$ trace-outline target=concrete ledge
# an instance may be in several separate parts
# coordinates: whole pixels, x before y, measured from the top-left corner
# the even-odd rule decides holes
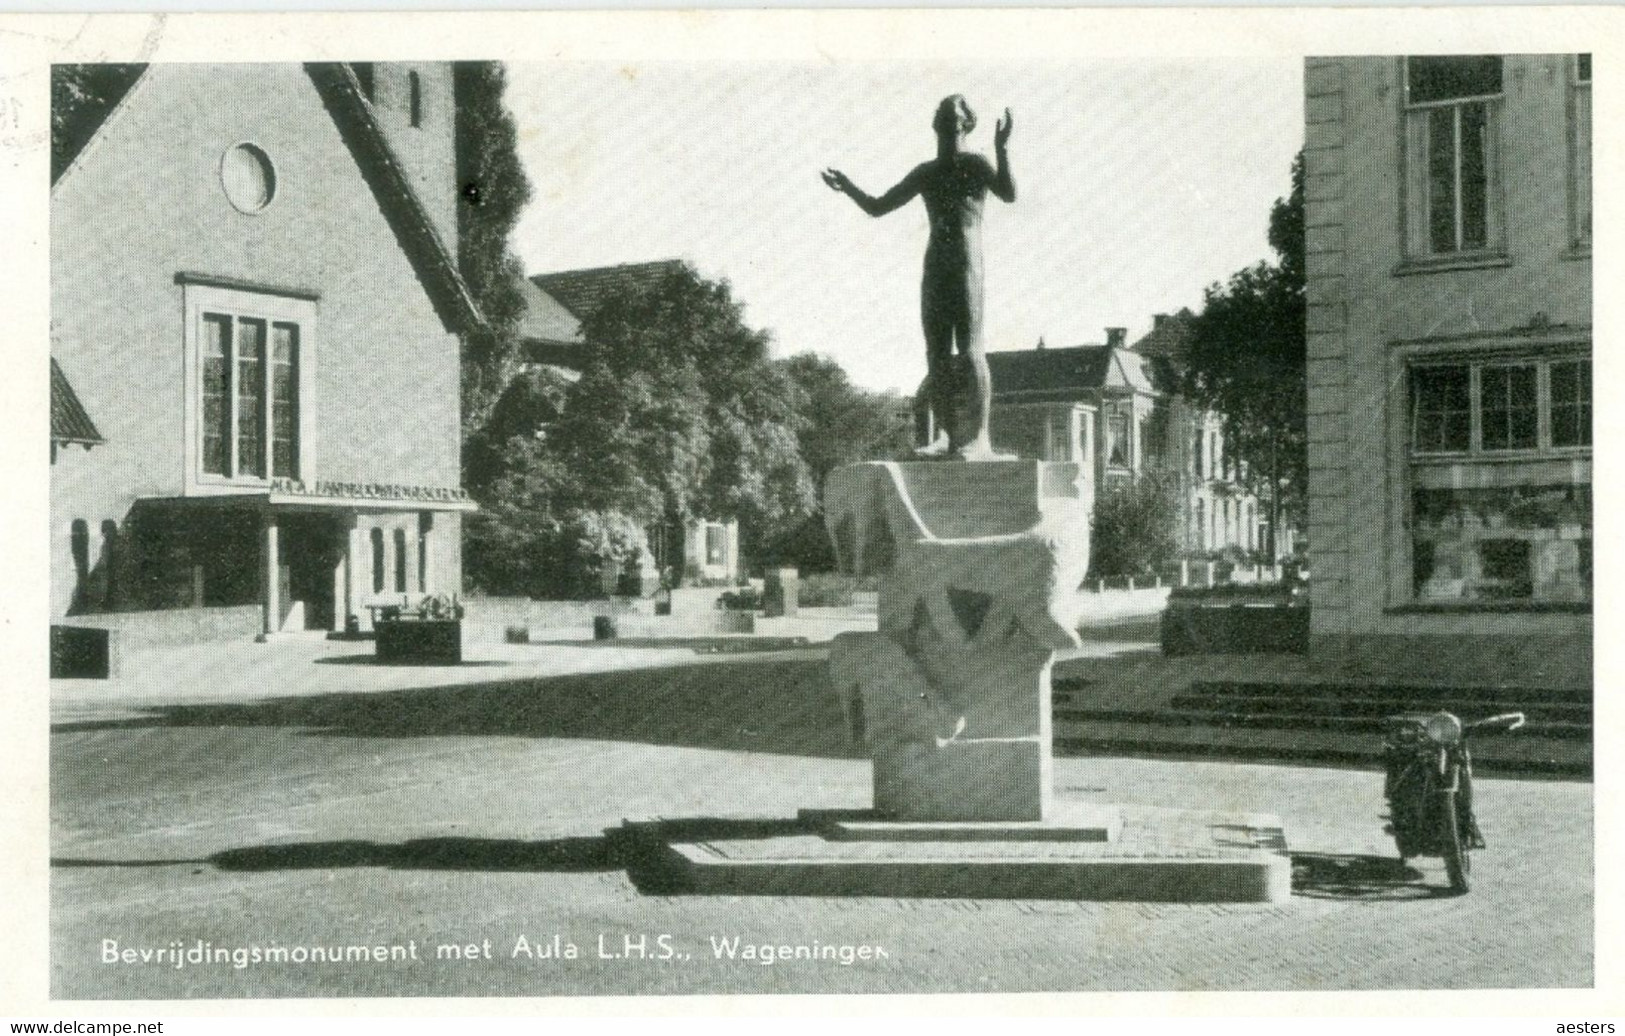
[[[1122,838],[1112,842],[981,839],[936,840],[828,838],[812,824],[786,822],[776,831],[768,821],[746,821],[733,833],[723,823],[706,832],[707,838],[684,837],[682,821],[629,824],[622,831],[639,846],[639,858],[663,870],[666,889],[703,894],[732,895],[1018,899],[1166,902],[1283,902],[1291,896],[1291,862],[1280,820],[1270,815],[1123,807]]]
[[[755,632],[756,613],[718,609],[713,611],[665,617],[619,616],[615,618],[617,638],[665,638],[719,634],[746,634]]]
[[[224,607],[190,607],[141,611],[94,613],[70,616],[61,622],[72,627],[111,630],[121,650],[208,642],[252,640],[263,628],[263,608],[256,604]]]
[[[1052,810],[1053,816],[1041,821],[979,821],[967,822],[891,821],[874,812],[838,813],[802,810],[800,818],[819,828],[825,837],[836,840],[955,842],[962,841],[999,841],[1003,842],[1048,841],[1108,842],[1118,840],[1122,829],[1122,815],[1119,807],[1063,801]]]

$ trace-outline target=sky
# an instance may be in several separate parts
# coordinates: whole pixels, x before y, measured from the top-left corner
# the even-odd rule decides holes
[[[1271,254],[1266,237],[1270,205],[1289,191],[1291,162],[1303,139],[1301,59],[1135,59],[1055,64],[665,62],[653,64],[561,63],[511,64],[508,100],[520,127],[520,153],[535,190],[513,239],[528,274],[669,258],[687,259],[703,276],[728,280],[749,324],[772,332],[776,356],[811,351],[832,357],[862,386],[912,393],[926,370],[919,318],[919,280],[928,227],[921,202],[875,220],[821,182],[820,169],[837,167],[876,196],[935,153],[930,118],[942,96],[962,92],[979,117],[966,148],[991,155],[995,119],[1008,106],[1015,121],[1008,153],[1019,196],[1011,206],[989,196],[984,221],[984,339],[989,351],[1101,343],[1106,326],[1128,327],[1130,342],[1150,327],[1154,314],[1201,307],[1203,287]]]

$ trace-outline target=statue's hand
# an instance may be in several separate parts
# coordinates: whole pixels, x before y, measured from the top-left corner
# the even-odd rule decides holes
[[[995,145],[999,147],[1005,146],[1011,134],[1013,126],[1013,118],[1010,109],[1006,108],[1002,116],[996,124],[995,133]]]
[[[826,169],[821,174],[823,181],[832,189],[844,194],[851,194],[854,186],[844,173],[834,169]]]

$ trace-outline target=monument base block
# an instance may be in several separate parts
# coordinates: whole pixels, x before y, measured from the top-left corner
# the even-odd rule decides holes
[[[690,821],[629,822],[621,833],[637,846],[637,858],[660,871],[664,890],[705,894],[1034,899],[1165,902],[1284,902],[1291,894],[1291,864],[1281,823],[1272,815],[1095,805],[1059,799],[1055,819],[1034,823],[899,823],[877,820],[870,812],[805,811],[798,821],[718,821],[697,836]],[[1068,827],[1067,815],[1093,818],[1084,826]]]
[[[1060,800],[1047,818],[1039,820],[957,821],[900,821],[889,819],[879,811],[848,812],[802,811],[801,820],[817,826],[824,836],[833,840],[955,842],[962,841],[1039,842],[1112,842],[1120,838],[1123,815],[1118,807]]]

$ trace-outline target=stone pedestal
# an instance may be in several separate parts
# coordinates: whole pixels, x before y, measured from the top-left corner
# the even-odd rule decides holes
[[[644,861],[675,889],[717,894],[1054,898],[1203,902],[1279,902],[1290,896],[1290,859],[1279,820],[1266,814],[1156,809],[1056,796],[1052,776],[1051,668],[1055,650],[1076,645],[1077,588],[1087,570],[1091,483],[1078,465],[1019,462],[870,463],[840,469],[827,482],[825,512],[845,571],[881,575],[878,633],[844,634],[831,644],[829,671],[854,736],[867,742],[874,758],[873,810],[805,812],[795,819],[749,817],[671,818],[626,823],[617,835],[629,842],[629,858]]]
[[[843,567],[855,575],[881,574],[878,634],[842,634],[831,647],[831,677],[857,736],[866,737],[874,753],[875,811],[897,821],[1043,821],[1053,808],[1050,672],[1055,649],[1076,645],[1076,588],[1087,569],[1090,487],[1079,465],[1015,461],[987,463],[871,463],[840,469],[826,487],[826,513]]]

